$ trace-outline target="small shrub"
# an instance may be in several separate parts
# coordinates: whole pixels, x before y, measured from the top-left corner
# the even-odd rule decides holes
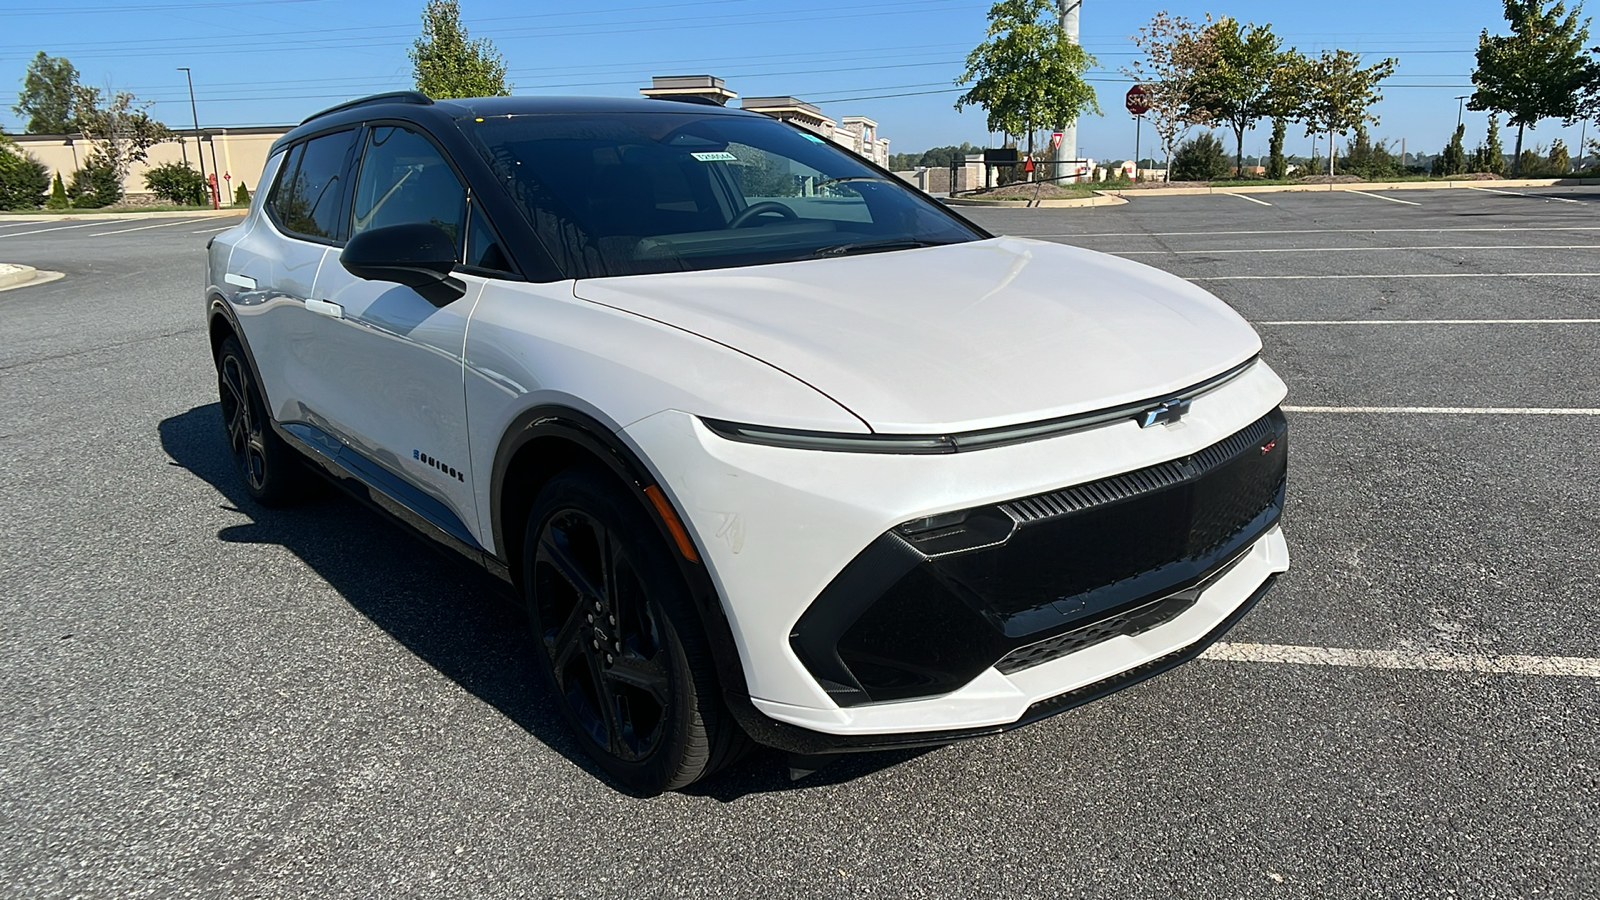
[[[143,177],[145,186],[159,197],[173,204],[197,206],[205,205],[205,180],[197,171],[185,163],[172,162],[151,168]]]
[[[58,171],[54,176],[50,195],[45,205],[50,209],[67,209],[71,206],[63,181]]]
[[[1227,155],[1222,143],[1213,133],[1205,132],[1181,144],[1173,155],[1171,173],[1171,181],[1211,181],[1225,178],[1231,173]]]
[[[234,206],[248,206],[251,201],[251,196],[245,184],[242,180],[235,190],[234,197]]]
[[[112,166],[91,157],[85,167],[74,173],[67,191],[74,208],[99,208],[113,204],[122,198],[123,194],[120,176]]]
[[[1273,180],[1281,180],[1287,177],[1288,162],[1283,152],[1286,134],[1287,123],[1284,119],[1279,118],[1274,120],[1269,150],[1269,160],[1267,166],[1266,177]]]
[[[33,156],[10,147],[0,147],[0,209],[35,209],[44,204],[50,184],[49,170]]]

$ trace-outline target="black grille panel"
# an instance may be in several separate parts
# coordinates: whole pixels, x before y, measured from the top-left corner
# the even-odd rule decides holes
[[[998,508],[1018,524],[1005,543],[934,555],[922,555],[894,532],[887,533],[851,562],[800,619],[790,642],[807,667],[842,705],[929,696],[955,689],[1003,660],[1006,671],[1016,671],[1113,637],[1151,628],[1180,614],[1188,605],[1176,594],[1194,589],[1271,528],[1281,515],[1287,468],[1287,431],[1282,413],[1275,410],[1232,435],[1189,456],[1088,483],[1006,502]]]

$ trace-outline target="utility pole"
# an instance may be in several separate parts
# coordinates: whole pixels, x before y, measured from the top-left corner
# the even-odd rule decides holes
[[[1053,172],[1055,178],[1060,179],[1062,166],[1069,160],[1075,160],[1079,154],[1076,137],[1076,121],[1062,123],[1056,130],[1062,132],[1062,139],[1055,150]],[[1079,17],[1082,0],[1058,0],[1060,25],[1071,44],[1079,44]]]
[[[1461,126],[1464,106],[1464,100],[1470,98],[1471,95],[1463,95],[1454,98],[1458,100],[1458,130]]]
[[[197,158],[204,188],[208,193],[212,193],[213,204],[214,208],[218,208],[217,197],[210,191],[210,187],[206,180],[206,172],[204,166],[204,150],[201,143],[200,132],[192,82],[192,74],[189,67],[177,67],[177,69],[185,72],[188,83],[189,93],[191,101],[191,108],[197,145]]]

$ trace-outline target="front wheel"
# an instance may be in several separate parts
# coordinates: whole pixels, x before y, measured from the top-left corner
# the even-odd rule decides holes
[[[220,406],[231,458],[246,490],[254,500],[267,507],[288,505],[304,497],[308,475],[295,452],[272,429],[261,394],[242,346],[236,337],[230,336],[219,347],[216,360],[218,374]]]
[[[540,493],[530,514],[524,549],[524,582],[540,670],[585,751],[611,776],[639,794],[651,795],[684,787],[736,758],[746,739],[721,705],[709,650],[682,576],[642,505],[614,477],[599,471],[575,470],[555,476]]]

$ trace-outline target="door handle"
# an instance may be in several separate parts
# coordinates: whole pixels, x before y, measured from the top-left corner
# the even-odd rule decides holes
[[[304,302],[307,309],[312,312],[334,318],[343,319],[343,307],[338,304],[323,300],[307,298]]]

